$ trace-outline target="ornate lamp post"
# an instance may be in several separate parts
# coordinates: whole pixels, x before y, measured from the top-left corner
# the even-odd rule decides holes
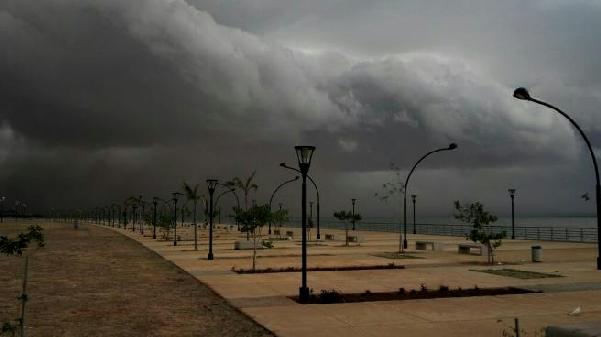
[[[601,270],[601,219],[600,215],[601,209],[601,187],[598,166],[593,149],[589,140],[580,127],[573,119],[560,109],[545,102],[531,97],[525,88],[521,87],[516,89],[513,94],[515,98],[530,101],[544,106],[553,109],[567,119],[577,129],[584,140],[590,153],[594,168],[596,183],[596,203],[598,246],[597,266],[597,270]]]
[[[312,156],[315,150],[315,146],[295,146],[299,169],[302,177],[302,194],[301,203],[302,209],[301,213],[302,225],[302,275],[301,286],[299,289],[299,300],[302,304],[307,301],[309,297],[309,289],[307,286],[307,227],[306,204],[306,181],[311,162]]]
[[[403,194],[404,200],[404,206],[403,204],[404,212],[404,233],[401,247],[401,238],[399,241],[399,251],[402,252],[407,248],[407,218],[406,213],[407,193],[409,180],[411,176],[416,168],[418,164],[431,154],[443,151],[453,150],[457,148],[457,143],[451,143],[448,147],[442,148],[435,150],[429,152],[424,155],[416,162],[407,176],[405,181]]]
[[[512,189],[508,189],[509,194],[511,199],[511,204],[512,222],[512,239],[515,239],[515,220],[514,205],[514,201],[516,189],[510,188]]]
[[[174,213],[173,217],[174,233],[174,241],[173,245],[176,246],[177,246],[177,208],[178,196],[184,194],[177,192],[173,192],[172,194],[173,198],[172,199],[174,203]]]
[[[416,199],[417,195],[413,194],[412,193],[411,197],[413,205],[413,233],[415,236],[416,232]]]
[[[212,248],[213,226],[213,216],[214,218],[213,211],[213,197],[218,181],[217,179],[206,179],[209,195],[209,250],[207,260],[213,260],[214,258]]]

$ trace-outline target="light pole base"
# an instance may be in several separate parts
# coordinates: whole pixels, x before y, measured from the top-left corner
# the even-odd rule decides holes
[[[408,248],[408,243],[406,239],[404,239],[403,242],[403,248],[406,249]]]
[[[317,237],[317,240],[320,240],[321,238],[319,232],[316,237]]]
[[[209,260],[213,260],[214,258],[213,254],[214,253],[210,252],[209,251],[207,259]]]
[[[156,234],[153,234],[153,239],[156,239]]]
[[[173,245],[176,246],[177,246],[177,241],[174,241]]]
[[[299,287],[299,302],[302,303],[307,303],[309,298],[310,292],[308,287]]]

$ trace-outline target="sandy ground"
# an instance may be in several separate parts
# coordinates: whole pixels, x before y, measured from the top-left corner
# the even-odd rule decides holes
[[[85,224],[75,231],[71,225],[52,223],[36,223],[45,227],[46,247],[28,252],[30,260],[26,322],[28,336],[272,336],[271,333],[228,304],[225,300],[192,276],[131,239],[107,229]],[[22,276],[23,258],[0,256],[0,324],[18,317],[19,305],[16,298],[20,293]],[[0,235],[12,236],[25,229],[25,224],[18,225],[13,222],[0,223]]]

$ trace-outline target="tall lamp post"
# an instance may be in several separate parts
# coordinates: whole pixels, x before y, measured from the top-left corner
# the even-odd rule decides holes
[[[209,195],[209,250],[207,260],[213,260],[214,258],[212,248],[213,225],[213,197],[218,181],[217,179],[206,179]]]
[[[173,217],[174,233],[174,241],[173,245],[176,246],[177,246],[177,208],[178,196],[183,194],[179,192],[173,192],[172,194],[173,198],[172,199],[174,203],[174,213]]]
[[[272,207],[272,203],[275,195],[278,190],[285,185],[296,181],[301,177],[298,176],[293,177],[295,178],[282,182],[284,183],[279,184],[272,193],[269,203],[269,209],[271,212]],[[271,221],[270,221],[268,226],[268,234],[270,235],[272,234],[271,225]]]
[[[1,196],[0,199],[0,223],[3,223],[4,213],[4,209],[3,205],[5,200],[6,200],[6,196]]]
[[[316,216],[317,218],[317,240],[320,240],[320,202],[319,191],[317,185],[310,175],[307,174],[306,177],[311,182],[314,187],[316,191],[317,212]],[[299,170],[289,166],[284,162],[283,162],[279,164],[281,167],[289,169],[299,173],[302,173]]]
[[[306,181],[311,162],[312,157],[315,150],[315,146],[295,146],[299,169],[302,177],[302,195],[301,199],[302,209],[301,217],[302,221],[302,275],[301,286],[299,289],[299,301],[303,303],[307,302],[309,295],[309,289],[307,286],[307,232],[306,199]]]
[[[409,180],[414,171],[420,162],[430,155],[439,152],[453,150],[457,148],[457,143],[451,143],[448,147],[437,149],[429,152],[424,155],[416,162],[407,176],[405,181],[403,194],[403,198],[404,206],[403,204],[404,212],[404,225],[402,245],[401,244],[401,237],[399,240],[399,251],[402,252],[407,248],[407,215],[406,217],[407,189]]]
[[[516,89],[515,90],[513,96],[518,99],[530,101],[544,106],[553,109],[567,119],[579,132],[586,144],[590,153],[594,168],[596,181],[596,204],[597,226],[598,253],[597,260],[597,270],[601,270],[601,213],[601,186],[597,161],[591,144],[589,140],[578,124],[573,119],[560,109],[550,104],[532,97],[530,95],[526,88],[521,87]]]
[[[413,194],[411,196],[413,207],[413,233],[414,235],[417,234],[416,231],[416,199],[417,195]]]
[[[515,220],[514,205],[514,201],[516,189],[510,188],[512,189],[508,189],[509,194],[511,199],[511,209],[512,227],[512,239],[515,239]]]
[[[352,230],[354,231],[356,230],[355,225],[355,206],[356,200],[354,197],[352,200],[351,198],[352,206]]]

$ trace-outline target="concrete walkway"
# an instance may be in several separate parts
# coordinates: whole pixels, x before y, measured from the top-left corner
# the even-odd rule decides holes
[[[545,325],[554,324],[601,320],[601,272],[595,269],[596,245],[575,243],[506,240],[497,253],[497,259],[503,265],[487,266],[485,256],[463,255],[457,254],[457,244],[466,242],[464,238],[415,235],[409,236],[409,246],[415,248],[415,240],[437,241],[446,247],[441,251],[417,251],[410,249],[408,254],[417,258],[389,259],[376,255],[398,250],[398,233],[359,232],[360,246],[344,247],[344,241],[322,241],[309,247],[309,266],[368,266],[392,263],[405,265],[407,269],[322,272],[308,272],[308,285],[317,293],[323,289],[335,289],[341,292],[378,292],[417,289],[423,284],[430,289],[436,289],[442,285],[466,288],[477,286],[481,288],[514,286],[541,290],[545,293],[496,296],[318,305],[300,305],[287,297],[297,295],[301,276],[299,272],[250,274],[237,274],[231,269],[250,269],[252,251],[233,251],[234,240],[245,240],[245,235],[222,227],[214,232],[214,261],[207,261],[207,230],[199,230],[199,251],[193,251],[192,228],[177,229],[183,240],[174,247],[172,241],[151,239],[148,229],[144,237],[130,230],[114,229],[136,240],[193,275],[264,326],[281,336],[502,336],[504,330],[510,332],[514,317],[518,317],[525,332],[522,336],[536,336]],[[300,266],[300,245],[298,240],[276,240],[273,249],[259,250],[258,268],[276,268]],[[563,277],[532,279],[521,279],[484,273],[476,270],[504,268],[557,274]],[[543,263],[530,263],[530,245],[538,244],[543,247]],[[322,238],[327,232],[343,239],[344,232],[333,230],[322,230]],[[581,314],[573,316],[567,314],[577,307],[581,307]],[[300,237],[299,229],[294,229],[295,237]]]

